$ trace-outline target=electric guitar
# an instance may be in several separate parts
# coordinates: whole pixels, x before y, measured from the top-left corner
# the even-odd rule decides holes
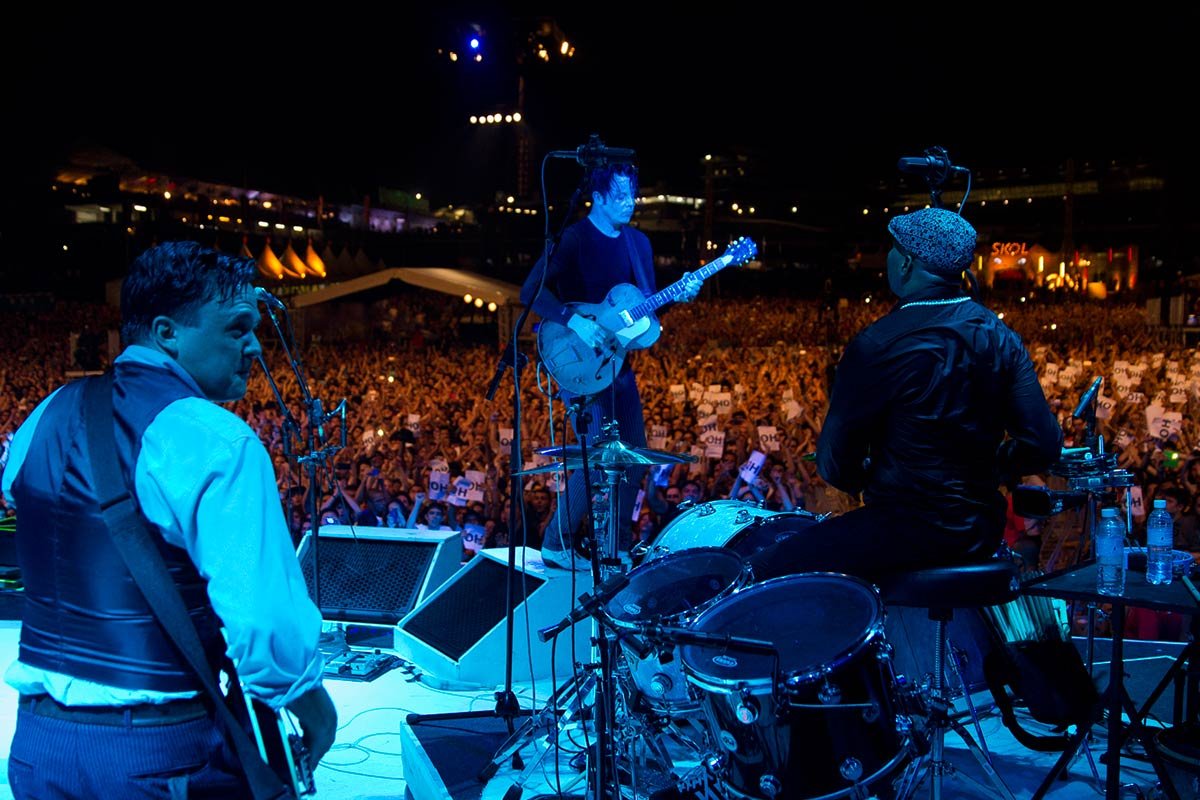
[[[604,342],[594,347],[584,342],[572,329],[559,322],[543,321],[538,331],[537,342],[539,357],[546,370],[562,388],[576,394],[594,394],[609,386],[622,365],[628,350],[645,348],[657,341],[661,333],[661,326],[654,313],[661,306],[682,296],[696,279],[702,281],[729,265],[741,265],[754,258],[758,248],[752,239],[743,236],[729,245],[723,255],[648,298],[633,284],[618,284],[609,291],[604,301],[597,303],[566,303],[566,307],[597,324],[605,334]]]
[[[291,792],[290,797],[299,799],[313,797],[316,793],[313,768],[309,754],[300,735],[290,731],[284,718],[285,711],[276,711],[260,701],[242,693],[246,701],[249,726],[262,758]]]

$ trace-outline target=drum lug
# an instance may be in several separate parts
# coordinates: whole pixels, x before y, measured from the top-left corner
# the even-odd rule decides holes
[[[703,517],[710,516],[716,513],[716,507],[711,503],[703,503],[697,507],[697,517]]]
[[[842,692],[840,687],[826,679],[822,685],[818,692],[818,700],[825,705],[834,705],[840,703],[842,698]]]
[[[759,716],[759,707],[748,688],[742,688],[740,691],[740,699],[735,708],[735,714],[738,721],[745,725],[750,725],[756,722]]]
[[[893,646],[885,642],[881,642],[876,651],[876,659],[882,663],[887,663],[891,661],[894,650]]]
[[[902,714],[897,714],[894,721],[896,733],[905,738],[911,734],[913,727],[913,721],[908,715]]]
[[[839,767],[839,771],[843,778],[852,782],[856,782],[863,776],[863,766],[861,761],[853,757],[847,757]]]
[[[735,516],[734,523],[741,525],[751,522],[752,516],[749,511],[743,508],[739,510]]]
[[[774,798],[780,795],[782,791],[782,785],[778,778],[771,774],[765,774],[760,778],[759,785],[760,791],[768,798]]]

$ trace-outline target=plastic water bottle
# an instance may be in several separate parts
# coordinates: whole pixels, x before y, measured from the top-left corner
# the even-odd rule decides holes
[[[1119,596],[1123,594],[1125,578],[1125,553],[1124,549],[1125,527],[1115,508],[1103,508],[1095,536],[1096,559],[1098,564],[1097,581],[1097,593]]]
[[[1167,511],[1165,499],[1156,499],[1153,503],[1153,509],[1147,520],[1147,556],[1146,579],[1149,584],[1168,584],[1172,582],[1173,534],[1173,519]]]

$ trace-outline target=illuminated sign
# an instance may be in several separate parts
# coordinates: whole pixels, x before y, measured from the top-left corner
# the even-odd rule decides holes
[[[991,250],[992,256],[1025,256],[1028,252],[1028,244],[1021,242],[993,242]]]

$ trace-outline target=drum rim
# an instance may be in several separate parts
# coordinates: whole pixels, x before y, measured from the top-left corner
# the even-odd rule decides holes
[[[876,612],[862,639],[840,652],[826,664],[806,665],[807,671],[800,669],[780,671],[781,686],[786,690],[789,680],[798,688],[845,665],[883,637],[886,612],[878,587],[862,578],[842,573],[827,571],[812,571],[777,577],[749,585],[721,600],[728,600],[765,587],[794,582],[802,578],[837,578],[862,587],[875,600]],[[757,695],[761,689],[774,689],[774,676],[747,678],[723,678],[694,668],[685,656],[686,651],[694,647],[704,648],[700,645],[685,645],[680,647],[678,656],[685,675],[700,689],[721,693],[732,688],[745,688]],[[692,627],[701,625],[706,617],[717,611],[722,603],[718,602],[707,608],[691,623]]]
[[[665,552],[660,558],[649,559],[628,573],[629,585],[605,604],[604,609],[611,616],[620,622],[630,622],[641,617],[626,619],[613,614],[610,610],[624,591],[632,586],[637,573],[644,572],[648,574],[670,559],[682,556],[703,553],[707,555],[716,555],[737,564],[738,572],[722,589],[697,609],[688,609],[667,615],[656,615],[660,620],[667,621],[698,617],[713,604],[745,587],[751,575],[750,569],[744,558],[731,549],[717,546],[705,546]]]

